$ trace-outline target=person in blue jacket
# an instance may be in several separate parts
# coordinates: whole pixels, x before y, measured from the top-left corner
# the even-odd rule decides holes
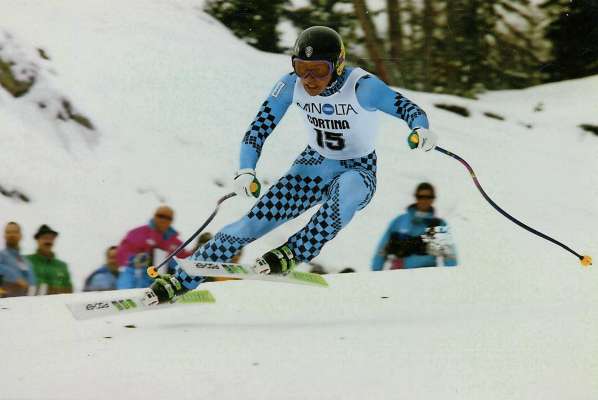
[[[4,292],[3,295],[7,297],[16,296],[24,296],[35,291],[36,285],[36,280],[32,265],[27,258],[21,254],[19,245],[22,238],[21,228],[19,224],[11,221],[6,224],[4,234],[6,244],[6,248],[0,252],[0,291]]]
[[[84,291],[96,291],[115,290],[117,287],[117,281],[119,274],[119,266],[117,260],[117,246],[110,246],[106,251],[106,263],[95,271],[85,280]]]
[[[372,270],[381,271],[389,261],[391,269],[403,269],[429,267],[434,267],[438,265],[438,255],[442,256],[444,266],[457,266],[457,261],[455,248],[448,234],[446,222],[435,216],[435,211],[432,205],[435,198],[434,186],[424,181],[417,186],[415,193],[416,202],[407,208],[407,212],[399,216],[392,221],[377,246],[372,262]],[[426,246],[425,239],[429,228],[444,227],[443,232],[445,240],[444,245],[435,251]]]

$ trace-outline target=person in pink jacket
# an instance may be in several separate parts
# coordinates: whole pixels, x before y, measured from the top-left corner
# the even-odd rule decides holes
[[[117,262],[122,266],[117,283],[117,289],[123,289],[149,287],[153,280],[146,275],[146,268],[152,264],[157,253],[156,249],[168,254],[177,248],[182,242],[178,237],[178,232],[171,227],[174,217],[174,210],[167,206],[161,206],[155,212],[153,217],[148,224],[135,228],[128,232],[118,246],[117,255]],[[176,257],[187,257],[192,253],[182,250]],[[155,260],[157,262],[162,260]]]

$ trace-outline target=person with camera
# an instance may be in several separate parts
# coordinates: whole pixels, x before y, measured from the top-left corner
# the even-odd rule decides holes
[[[407,207],[407,211],[396,218],[392,221],[377,246],[372,262],[372,270],[377,271],[385,269],[406,269],[438,266],[439,258],[442,258],[443,266],[457,266],[457,258],[454,244],[445,221],[435,215],[435,211],[432,205],[435,198],[435,189],[430,183],[424,182],[418,185],[415,191],[415,203]]]

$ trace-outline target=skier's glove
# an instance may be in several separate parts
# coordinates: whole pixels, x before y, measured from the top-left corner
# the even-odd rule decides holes
[[[234,184],[234,191],[239,195],[244,195],[248,197],[259,197],[261,187],[260,183],[255,174],[255,170],[249,168],[238,170],[235,176],[233,184]]]
[[[408,144],[411,149],[420,149],[426,152],[433,150],[437,143],[438,138],[435,133],[425,128],[419,127],[412,130],[408,137]]]
[[[435,226],[437,227],[427,228],[425,234],[420,237],[426,245],[426,252],[430,255],[440,257],[451,258],[455,258],[455,253],[453,240],[447,226]]]

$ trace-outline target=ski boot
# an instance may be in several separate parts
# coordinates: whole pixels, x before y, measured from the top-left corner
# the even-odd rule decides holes
[[[256,259],[254,267],[255,272],[262,274],[287,274],[296,266],[297,262],[294,254],[290,247],[286,244],[269,251],[260,257]]]
[[[148,270],[148,274],[155,280],[150,287],[146,289],[144,301],[145,305],[155,305],[169,302],[189,291],[176,276],[169,274],[158,274],[154,267],[150,267]]]

